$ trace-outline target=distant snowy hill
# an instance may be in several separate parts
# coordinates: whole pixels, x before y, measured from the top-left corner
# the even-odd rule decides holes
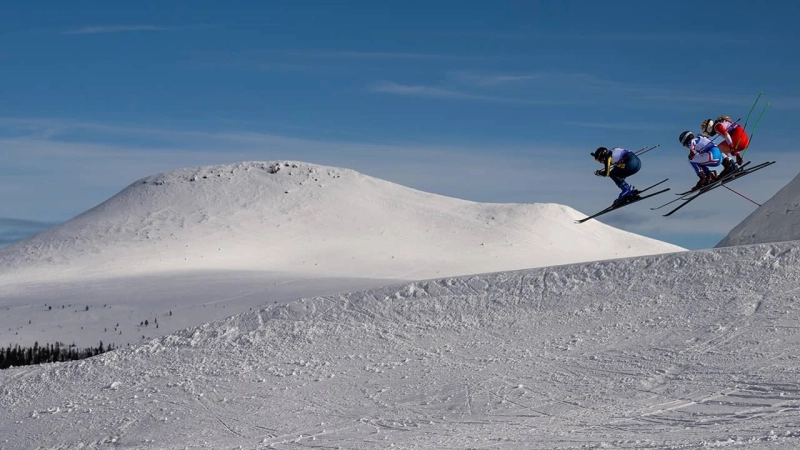
[[[680,247],[613,228],[596,221],[577,226],[572,222],[583,214],[559,204],[483,204],[418,191],[349,170],[298,162],[245,162],[173,171],[139,180],[102,204],[65,223],[32,238],[0,250],[0,282],[108,277],[192,270],[251,270],[331,276],[415,279],[526,268],[680,251]]]
[[[52,227],[55,224],[33,221],[0,217],[0,248],[4,247],[12,243],[16,242]]]
[[[800,174],[730,231],[728,235],[719,242],[716,247],[726,247],[740,245],[800,240]]]

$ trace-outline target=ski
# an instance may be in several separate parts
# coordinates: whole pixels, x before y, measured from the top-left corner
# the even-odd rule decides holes
[[[686,201],[700,194],[719,186],[720,185],[728,182],[737,177],[754,170],[760,169],[762,165],[767,163],[763,163],[751,168],[743,169],[750,164],[749,160],[742,165],[738,171],[729,174],[712,182],[711,183],[696,190],[683,192],[679,197],[659,206],[651,208],[651,210],[656,210],[682,200]]]
[[[685,200],[686,199],[682,197],[678,197],[661,205],[656,207],[652,207],[649,209],[653,210],[657,210],[681,200]]]
[[[747,161],[740,166],[737,172],[733,172],[725,175],[727,176],[719,179],[703,187],[710,187],[715,183],[723,181],[723,179],[729,176],[742,171],[746,166],[750,164],[751,161]],[[690,190],[675,194],[681,197],[687,196],[688,194],[697,193],[699,190]],[[680,199],[675,199],[678,200]]]
[[[577,224],[583,223],[589,220],[623,207],[633,204],[645,199],[662,193],[671,189],[667,188],[661,190],[641,197],[640,194],[653,188],[669,180],[668,178],[661,181],[641,190],[637,190],[635,195],[631,200],[617,204],[614,204],[594,214],[583,219],[577,220],[574,222]]]
[[[732,181],[740,178],[775,163],[775,161],[762,163],[745,170],[741,170],[730,174],[721,180],[719,181],[699,189],[695,195],[684,198],[680,198],[675,200],[683,200],[685,201],[669,212],[662,215],[666,217],[671,215],[702,195],[712,190],[725,185]]]
[[[740,169],[735,172],[730,173],[725,176],[718,179],[699,189],[694,191],[690,191],[687,195],[680,198],[677,200],[686,200],[698,195],[706,192],[729,182],[742,176],[753,172],[774,163],[774,161],[761,163],[755,166],[744,169],[744,167],[749,165],[751,161],[748,161],[742,165]]]

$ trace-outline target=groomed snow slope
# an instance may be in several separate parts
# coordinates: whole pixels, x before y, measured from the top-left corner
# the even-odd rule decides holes
[[[797,242],[689,252],[427,281],[351,294],[316,297],[247,313],[79,362],[0,371],[0,448],[104,448],[111,446],[146,449],[243,448],[247,449],[334,448],[509,448],[520,449],[649,448],[796,448],[800,443],[800,311],[800,249]]]
[[[800,239],[800,174],[736,226],[717,244],[716,248],[741,245],[787,241]]]
[[[572,221],[584,215],[566,206],[554,204],[482,204],[418,191],[349,170],[298,162],[247,162],[174,171],[139,180],[107,201],[60,226],[0,251],[0,283],[11,282],[92,279],[186,270],[231,270],[268,271],[331,277],[384,278],[410,280],[546,266],[569,263],[681,251],[680,247],[616,229],[595,221],[578,226]]]

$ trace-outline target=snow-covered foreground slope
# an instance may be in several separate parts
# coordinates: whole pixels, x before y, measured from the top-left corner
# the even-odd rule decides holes
[[[268,305],[280,304],[303,297],[373,288],[398,282],[394,280],[361,278],[313,277],[255,271],[189,271],[91,280],[0,286],[0,348],[17,345],[28,346],[59,342],[76,345],[81,348],[95,347],[102,341],[107,346],[121,347],[204,323]]]
[[[730,246],[787,241],[800,239],[800,174],[731,230],[727,236],[717,244],[717,248]]]
[[[800,443],[800,322],[800,248],[795,242],[681,253],[426,281],[356,293],[320,296],[247,313],[83,361],[0,371],[0,447],[5,448],[205,448],[476,448],[796,448]]]
[[[104,344],[125,345],[277,302],[326,293],[360,290],[398,282],[564,264],[584,261],[683,251],[680,247],[619,230],[596,221],[575,225],[573,220],[584,215],[568,207],[555,204],[482,204],[418,191],[349,170],[298,162],[246,162],[168,172],[139,180],[105,202],[62,225],[0,251],[0,345],[64,342],[84,346]]]

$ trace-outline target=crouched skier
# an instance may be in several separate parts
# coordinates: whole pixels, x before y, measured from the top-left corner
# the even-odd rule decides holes
[[[621,191],[618,197],[614,202],[614,205],[618,205],[634,199],[638,196],[638,192],[625,181],[626,178],[635,174],[641,169],[641,160],[634,152],[624,148],[618,147],[611,149],[604,147],[599,147],[596,151],[591,154],[596,161],[604,165],[604,168],[595,171],[595,175],[605,177],[610,177]]]

